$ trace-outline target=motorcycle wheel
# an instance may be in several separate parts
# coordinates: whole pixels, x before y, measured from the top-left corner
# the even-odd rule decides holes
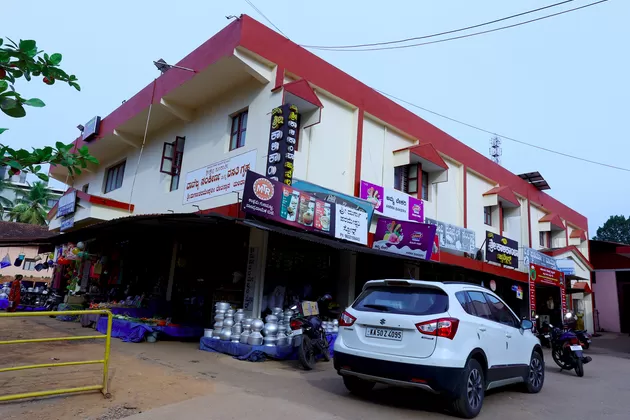
[[[568,367],[563,361],[562,358],[562,350],[560,349],[556,349],[552,348],[552,357],[554,361],[560,368],[565,369]]]
[[[50,310],[51,311],[58,311],[58,305],[54,305]],[[48,316],[51,318],[56,318],[56,316]]]
[[[298,350],[298,358],[305,370],[310,370],[314,369],[316,361],[313,343],[309,337],[305,335],[302,340],[302,342]]]
[[[575,367],[575,371],[578,377],[582,377],[584,376],[584,372],[583,363],[581,359],[582,358],[577,358]]]

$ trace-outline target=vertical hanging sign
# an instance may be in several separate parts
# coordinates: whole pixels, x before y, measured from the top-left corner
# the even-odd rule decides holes
[[[567,312],[566,288],[564,272],[560,276],[561,301],[562,313],[562,318],[564,321],[564,317]]]
[[[266,176],[273,180],[281,182],[287,185],[292,185],[294,156],[296,144],[296,137],[299,129],[298,120],[298,109],[295,105],[285,104],[280,107],[274,108],[272,112]]]
[[[536,267],[532,263],[529,270],[529,288],[530,310],[530,320],[535,323],[536,309],[536,295],[535,286],[537,274]]]

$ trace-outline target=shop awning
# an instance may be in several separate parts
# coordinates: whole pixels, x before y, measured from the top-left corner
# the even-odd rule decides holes
[[[513,208],[520,207],[520,203],[517,197],[514,193],[509,187],[505,186],[498,186],[491,189],[483,194],[484,206],[491,206],[500,204],[504,207],[509,208]]]
[[[539,231],[554,231],[565,230],[566,228],[562,220],[558,214],[554,213],[550,213],[542,217],[539,221]]]
[[[584,282],[577,282],[572,285],[571,288],[568,289],[567,293],[571,294],[582,293],[587,294],[591,294],[592,290],[589,285],[588,282],[582,281]]]

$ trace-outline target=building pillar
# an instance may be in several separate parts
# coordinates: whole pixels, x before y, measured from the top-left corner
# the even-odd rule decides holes
[[[166,294],[166,301],[169,302],[171,301],[174,282],[174,278],[177,261],[177,257],[178,243],[174,239],[173,244],[168,279]]]
[[[261,307],[264,285],[268,240],[268,232],[254,228],[250,228],[249,242],[247,263],[245,279],[245,284],[243,308],[246,313],[256,318],[260,317],[262,308]]]
[[[333,299],[336,300],[343,309],[351,305],[355,298],[355,291],[356,269],[357,258],[356,253],[349,251],[339,251],[339,279],[337,283],[337,296],[333,296]]]

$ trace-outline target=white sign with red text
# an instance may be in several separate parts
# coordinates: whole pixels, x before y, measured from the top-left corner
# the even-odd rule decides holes
[[[184,193],[183,204],[188,204],[220,196],[225,194],[243,191],[245,181],[245,177],[248,170],[255,170],[257,154],[257,150],[253,150],[242,154],[226,159],[187,173],[185,181],[185,189]]]

